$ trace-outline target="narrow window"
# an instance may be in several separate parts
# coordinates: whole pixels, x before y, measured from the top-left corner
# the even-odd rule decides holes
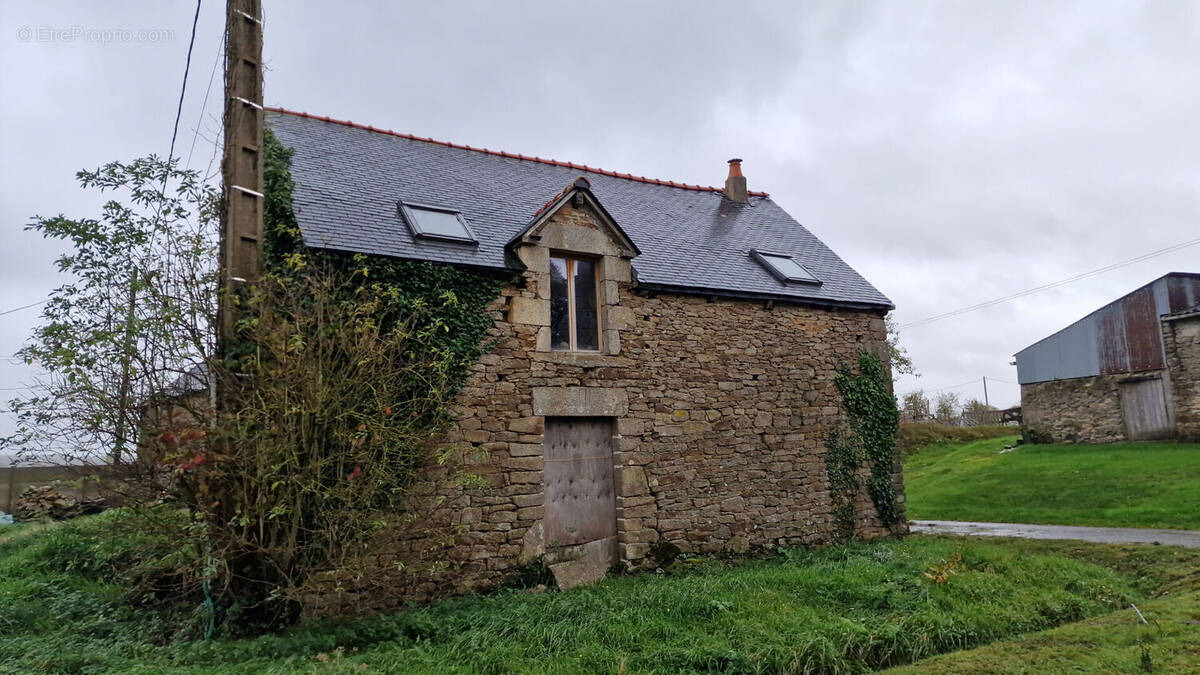
[[[551,349],[559,350],[595,351],[599,349],[599,328],[597,266],[595,261],[562,257],[550,257],[551,286]]]

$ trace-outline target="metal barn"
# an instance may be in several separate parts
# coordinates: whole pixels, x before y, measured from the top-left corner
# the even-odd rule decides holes
[[[1108,304],[1057,332],[1016,353],[1018,380],[1022,387],[1023,411],[1036,419],[1040,413],[1057,414],[1036,409],[1045,398],[1041,384],[1084,378],[1108,378],[1103,381],[1081,381],[1078,386],[1089,388],[1088,397],[1077,400],[1078,405],[1093,406],[1099,392],[1108,386],[1115,392],[1113,405],[1119,410],[1125,437],[1131,439],[1158,438],[1172,435],[1173,423],[1171,384],[1160,320],[1162,316],[1200,306],[1200,273],[1170,273]],[[1070,407],[1071,383],[1063,383],[1055,387],[1055,402]]]

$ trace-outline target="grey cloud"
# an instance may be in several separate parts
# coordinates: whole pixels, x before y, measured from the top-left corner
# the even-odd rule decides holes
[[[694,183],[721,184],[725,158],[742,155],[752,189],[764,189],[896,302],[901,323],[1027,288],[1196,236],[1200,197],[1200,87],[1200,4],[1181,2],[631,2],[284,3],[266,2],[266,102],[414,133]],[[56,283],[51,267],[55,247],[19,230],[33,213],[94,215],[98,200],[75,189],[75,170],[167,149],[193,7],[188,3],[55,3],[4,4],[0,11],[0,191],[0,310],[39,299]],[[934,389],[985,375],[1012,380],[1011,353],[1167,270],[1198,270],[1200,246],[985,311],[906,331],[905,340],[926,377],[899,384]],[[222,3],[205,3],[180,134],[181,153],[190,148],[196,125],[207,135],[218,130],[200,108],[221,36]],[[171,27],[177,38],[162,44],[39,44],[16,40],[19,25]],[[30,330],[36,311],[0,318],[0,353],[9,354]],[[213,147],[201,139],[191,166],[205,169]],[[1017,388],[997,383],[993,393],[1004,403],[1016,402]],[[206,115],[219,115],[219,73]],[[0,388],[20,376],[0,361]]]

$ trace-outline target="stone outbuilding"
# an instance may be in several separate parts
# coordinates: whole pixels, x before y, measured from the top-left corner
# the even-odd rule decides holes
[[[446,578],[459,588],[485,586],[538,560],[549,566],[564,587],[597,576],[616,563],[632,569],[655,565],[655,550],[737,554],[784,545],[817,545],[831,541],[833,527],[824,461],[826,434],[842,413],[834,382],[838,366],[854,363],[862,351],[885,352],[885,317],[893,303],[765,194],[748,190],[739,160],[730,160],[725,188],[705,187],[622,174],[575,164],[440,142],[274,108],[266,118],[277,139],[293,150],[294,209],[305,241],[311,247],[434,262],[500,272],[512,279],[492,308],[494,349],[480,359],[456,402],[457,428],[451,437],[490,487],[481,494],[459,491],[444,495],[456,522],[456,536],[444,549],[454,571],[414,582],[414,598],[439,593]],[[422,550],[429,542],[409,542],[381,555],[381,575]],[[855,530],[861,537],[886,533],[873,507],[864,496]],[[903,487],[897,462],[894,485],[902,503]]]
[[[1156,279],[1015,354],[1022,395],[1022,419],[1027,432],[1036,441],[1094,443],[1172,438],[1200,436],[1200,374],[1200,349],[1197,345],[1200,316],[1200,273],[1172,273]]]

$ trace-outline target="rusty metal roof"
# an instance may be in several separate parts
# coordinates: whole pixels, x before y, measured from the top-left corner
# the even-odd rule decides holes
[[[1165,275],[1117,299],[1053,334],[1016,353],[1018,380],[1021,384],[1098,375],[1143,372],[1163,369],[1165,360],[1160,325],[1160,317],[1200,304],[1200,273],[1186,273],[1176,272]]]

